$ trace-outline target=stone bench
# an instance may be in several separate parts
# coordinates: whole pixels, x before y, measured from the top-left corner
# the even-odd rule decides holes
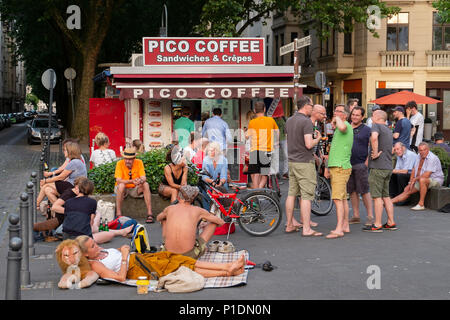
[[[135,219],[138,218],[147,218],[147,209],[145,203],[144,198],[140,198],[136,199],[129,196],[124,199],[122,206],[122,215],[130,217]],[[160,195],[156,194],[151,194],[151,201],[152,211],[155,218],[160,213],[170,204],[170,201],[163,199]],[[99,200],[110,202],[116,204],[116,198],[115,194],[97,194],[90,196],[98,201]]]
[[[424,204],[426,209],[438,210],[444,206],[448,203],[450,203],[450,188],[446,187],[442,187],[438,188],[432,188],[428,190],[425,200]],[[412,205],[416,205],[419,200],[419,193],[416,193],[411,196],[409,200]]]

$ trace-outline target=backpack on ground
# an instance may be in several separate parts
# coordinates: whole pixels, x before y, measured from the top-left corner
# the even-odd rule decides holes
[[[149,242],[149,239],[145,226],[140,224],[137,224],[134,230],[134,233],[130,243],[131,252],[145,253],[151,250]]]

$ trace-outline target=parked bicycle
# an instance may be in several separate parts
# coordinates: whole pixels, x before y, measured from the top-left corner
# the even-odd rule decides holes
[[[229,183],[229,187],[235,192],[227,192],[222,188],[218,187],[220,176],[212,184],[199,179],[199,187],[205,189],[210,202],[210,212],[219,216],[226,222],[233,223],[237,221],[240,227],[247,233],[253,236],[265,236],[273,232],[281,224],[282,214],[279,200],[270,189],[246,189],[244,184]],[[200,176],[205,175],[212,179],[212,176],[205,170],[200,171],[194,170]],[[201,206],[203,194],[199,193],[199,197],[193,204]],[[230,229],[229,227],[227,238],[229,237]]]

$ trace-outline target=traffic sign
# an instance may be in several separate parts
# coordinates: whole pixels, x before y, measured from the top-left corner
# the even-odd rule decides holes
[[[56,74],[54,70],[52,69],[48,69],[42,74],[41,81],[44,87],[48,90],[52,89],[55,87],[56,83]]]
[[[281,56],[288,53],[293,51],[295,50],[294,45],[296,43],[292,42],[284,46],[279,49],[280,51],[280,56]]]
[[[76,75],[76,71],[72,68],[68,68],[64,71],[64,75],[66,79],[71,80],[75,79]]]
[[[322,89],[324,89],[324,88],[326,84],[326,77],[324,72],[322,71],[317,71],[315,75],[315,82],[318,87]]]
[[[303,47],[311,45],[311,37],[310,35],[300,39],[296,39],[296,49],[299,49]]]

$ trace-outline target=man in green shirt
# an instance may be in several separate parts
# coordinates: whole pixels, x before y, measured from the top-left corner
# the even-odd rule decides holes
[[[191,132],[194,132],[195,130],[194,122],[189,119],[191,112],[189,108],[187,107],[183,107],[182,111],[182,115],[180,118],[176,120],[174,126],[174,130],[178,140],[178,143],[181,148],[185,148],[189,143],[189,139]]]
[[[337,105],[334,111],[333,122],[336,127],[333,137],[328,161],[328,165],[324,173],[326,178],[331,177],[332,198],[336,206],[337,222],[336,229],[331,231],[325,238],[332,239],[343,237],[345,233],[350,232],[349,223],[349,208],[347,200],[347,183],[351,174],[352,168],[350,161],[353,142],[353,130],[351,126],[346,120],[350,112],[348,108],[344,105]]]

